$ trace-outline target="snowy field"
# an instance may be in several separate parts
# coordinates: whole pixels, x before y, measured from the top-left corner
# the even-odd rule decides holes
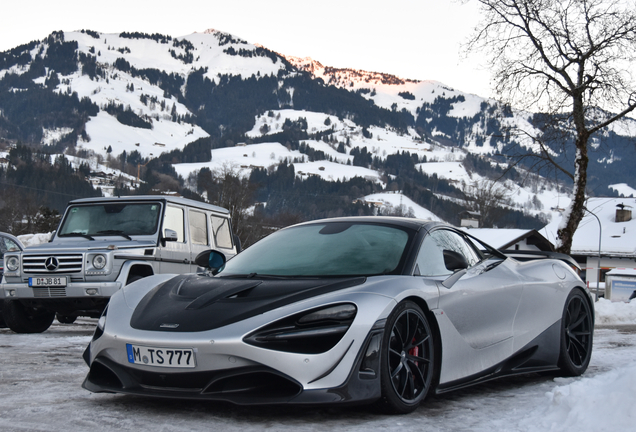
[[[19,335],[0,328],[0,431],[210,431],[221,430],[225,432],[263,430],[299,432],[321,430],[366,431],[371,430],[406,431],[529,431],[615,432],[636,430],[636,391],[636,301],[630,304],[614,303],[601,299],[597,306],[597,324],[592,361],[587,372],[580,378],[555,378],[536,374],[499,380],[436,397],[431,397],[413,414],[402,416],[386,416],[377,414],[367,407],[237,407],[232,405],[198,401],[179,401],[107,394],[91,394],[80,387],[88,368],[80,357],[91,336],[96,320],[82,319],[71,325],[56,324],[43,334]]]

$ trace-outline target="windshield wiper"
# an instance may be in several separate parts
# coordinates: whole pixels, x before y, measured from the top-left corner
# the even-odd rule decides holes
[[[59,233],[58,237],[82,237],[92,241],[96,240],[91,236],[90,235],[78,232],[70,232],[72,233],[60,234]]]
[[[129,240],[133,239],[127,234],[120,230],[101,230],[103,231],[99,231],[95,234],[110,235],[118,235],[123,237]]]

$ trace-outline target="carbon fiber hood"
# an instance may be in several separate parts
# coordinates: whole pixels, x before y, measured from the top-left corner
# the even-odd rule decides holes
[[[177,332],[193,332],[210,330],[234,323],[288,304],[319,295],[362,284],[366,281],[366,277],[346,278],[286,279],[228,279],[189,274],[177,276],[154,288],[141,300],[132,315],[130,325],[136,329],[143,330]]]

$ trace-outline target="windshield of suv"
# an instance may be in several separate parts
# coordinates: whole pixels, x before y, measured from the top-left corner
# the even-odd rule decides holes
[[[260,275],[283,276],[327,276],[399,274],[409,239],[408,232],[398,227],[368,223],[330,222],[293,227],[276,232],[258,242],[228,261],[220,276],[255,276]]]
[[[87,238],[94,236],[121,236],[127,238],[132,235],[151,235],[156,233],[161,211],[161,203],[102,203],[78,205],[70,207],[60,227],[57,236],[62,237],[83,236]]]

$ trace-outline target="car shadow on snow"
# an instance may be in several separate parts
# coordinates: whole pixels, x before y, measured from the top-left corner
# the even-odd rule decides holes
[[[98,401],[100,409],[106,409],[136,411],[136,415],[153,417],[159,416],[177,416],[192,418],[229,421],[241,423],[248,427],[274,427],[279,423],[289,426],[295,423],[304,424],[318,422],[324,425],[326,422],[341,426],[349,424],[358,426],[361,421],[374,421],[385,416],[372,405],[328,405],[324,406],[286,405],[264,405],[240,406],[226,402],[195,400],[158,399],[142,396],[120,395],[111,395]],[[538,387],[536,394],[543,394],[548,386],[554,385],[554,376],[535,374],[529,374],[511,377],[502,378],[440,395],[430,395],[412,415],[432,418],[446,414],[451,406],[479,406],[480,401],[490,400],[492,404],[505,398],[518,397],[519,393],[534,385]]]

